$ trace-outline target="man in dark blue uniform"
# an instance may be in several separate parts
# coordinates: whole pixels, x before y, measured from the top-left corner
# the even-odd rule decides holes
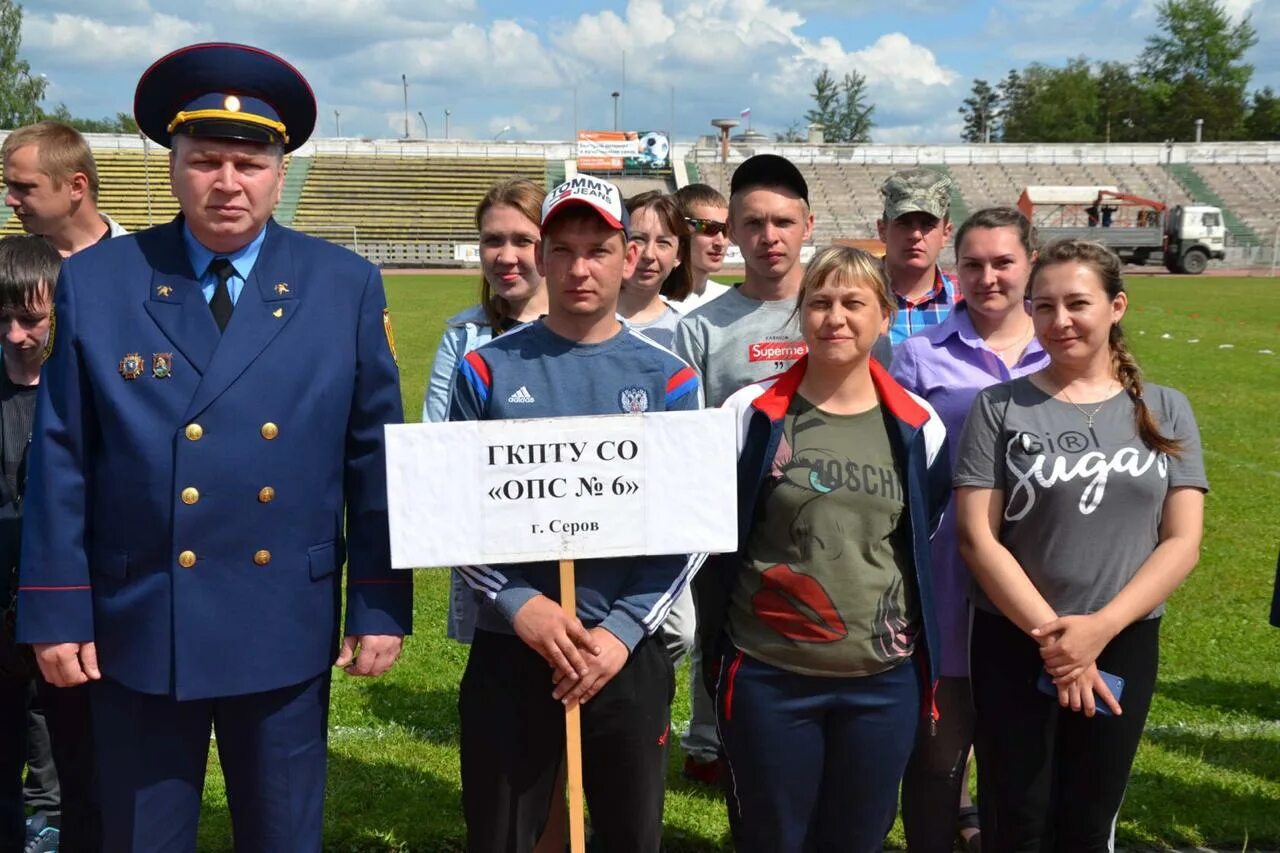
[[[138,83],[134,111],[141,130],[169,148],[173,190],[183,213],[175,222],[87,249],[64,264],[55,295],[56,337],[41,382],[30,462],[18,606],[18,639],[33,644],[43,676],[58,687],[90,682],[105,850],[194,851],[211,725],[226,779],[237,850],[320,850],[326,762],[326,725],[331,664],[357,675],[377,675],[392,665],[410,628],[411,576],[390,571],[382,427],[403,417],[382,281],[375,267],[346,250],[283,228],[270,218],[283,184],[282,155],[303,143],[315,125],[315,98],[303,77],[283,60],[253,47],[211,43],[184,48],[156,61]],[[338,641],[344,560],[346,565],[346,622]]]

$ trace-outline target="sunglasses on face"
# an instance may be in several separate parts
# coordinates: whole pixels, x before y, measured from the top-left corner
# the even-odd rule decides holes
[[[719,221],[689,217],[685,217],[685,220],[689,225],[693,232],[705,234],[713,237],[727,232],[727,224]]]

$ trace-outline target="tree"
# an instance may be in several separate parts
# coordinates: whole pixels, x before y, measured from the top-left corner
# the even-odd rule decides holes
[[[42,75],[33,76],[29,64],[19,57],[21,41],[22,7],[11,0],[0,0],[0,127],[16,128],[39,120],[44,116],[39,104],[43,100],[48,82]]]
[[[1151,130],[1157,138],[1185,139],[1192,135],[1196,119],[1204,119],[1204,132],[1206,140],[1226,140],[1239,138],[1244,134],[1247,105],[1245,93],[1254,68],[1243,60],[1245,55],[1257,42],[1257,34],[1246,14],[1234,25],[1219,0],[1163,0],[1157,7],[1157,33],[1149,37],[1137,64],[1144,83],[1149,88],[1155,105]]]
[[[1004,129],[1008,115],[1021,104],[1024,96],[1024,90],[1021,73],[1015,69],[1010,69],[1005,78],[997,85],[996,89],[999,99],[999,120],[997,126],[1000,140],[1004,140],[1005,134]],[[993,140],[997,133],[993,130]]]
[[[136,122],[132,116],[126,113],[117,113],[114,118],[106,117],[99,119],[78,118],[73,116],[65,104],[60,103],[51,115],[46,117],[65,123],[83,133],[106,133],[135,134],[139,131]]]
[[[802,134],[799,121],[793,121],[784,131],[775,133],[775,142],[784,143],[801,143],[806,141],[806,136]]]
[[[838,85],[828,69],[824,68],[814,80],[814,89],[811,96],[814,102],[814,107],[805,113],[805,121],[810,124],[821,124],[826,134],[825,139],[829,142],[836,141],[833,134],[838,133],[839,117],[839,92]]]
[[[1095,140],[1098,111],[1098,88],[1086,59],[1078,58],[1069,61],[1065,68],[1057,69],[1035,63],[1029,66],[1020,74],[1016,93],[1006,104],[1001,138],[1007,142],[1086,142]]]
[[[1096,67],[1094,75],[1096,82],[1099,113],[1094,136],[1108,142],[1160,141],[1149,136],[1153,110],[1149,90],[1143,86],[1130,67],[1121,62],[1103,62]]]
[[[841,85],[843,98],[838,111],[838,137],[829,141],[857,144],[870,142],[870,132],[874,124],[872,118],[876,106],[867,104],[866,77],[855,71],[850,71],[844,77]]]
[[[985,79],[975,79],[969,96],[958,110],[964,118],[964,127],[961,134],[962,141],[972,143],[1000,142],[999,130],[996,124],[1001,114],[1001,96]]]
[[[1254,92],[1249,114],[1245,121],[1246,138],[1253,140],[1280,140],[1280,97],[1270,86]]]
[[[866,77],[855,71],[848,72],[839,82],[834,78],[829,69],[825,68],[814,79],[814,89],[811,95],[815,106],[805,113],[805,121],[810,124],[821,124],[824,129],[824,138],[827,143],[864,143],[870,141],[870,132],[874,124],[872,117],[875,107],[866,103]]]

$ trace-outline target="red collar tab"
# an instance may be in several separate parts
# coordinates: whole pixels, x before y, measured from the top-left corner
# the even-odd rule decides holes
[[[878,398],[892,415],[916,429],[921,427],[929,420],[929,414],[889,373],[874,357],[867,362]],[[778,376],[775,382],[752,402],[752,407],[765,414],[772,420],[777,421],[784,417],[805,374],[808,356],[804,356],[786,371]]]
[[[777,377],[774,383],[752,402],[752,406],[767,415],[770,419],[775,421],[784,417],[797,391],[799,385],[805,374],[807,363],[807,355],[797,360],[791,367]]]

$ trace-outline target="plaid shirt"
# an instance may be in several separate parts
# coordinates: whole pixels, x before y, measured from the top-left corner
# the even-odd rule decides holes
[[[961,298],[955,283],[944,274],[940,267],[935,267],[935,283],[932,289],[917,299],[910,300],[894,292],[898,308],[890,331],[891,344],[895,347],[903,342],[909,336],[927,327],[936,326],[944,321]]]

